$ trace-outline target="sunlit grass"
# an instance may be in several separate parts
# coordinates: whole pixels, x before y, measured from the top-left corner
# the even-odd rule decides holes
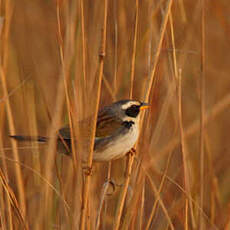
[[[154,229],[228,229],[230,224],[229,211],[229,137],[229,60],[228,23],[226,19],[228,14],[228,2],[224,0],[216,2],[180,0],[148,1],[80,1],[5,1],[0,3],[0,150],[0,221],[1,229]],[[97,113],[98,109],[116,100],[130,98],[149,101],[151,107],[143,117],[140,137],[136,147],[136,156],[131,156],[110,163],[93,163],[92,175],[85,174],[80,159],[82,154],[89,154],[88,167],[91,167],[93,143]],[[55,132],[66,123],[70,124],[73,141],[72,157],[56,155]],[[50,139],[48,146],[35,143],[18,143],[9,139],[9,134],[48,135]],[[89,117],[93,118],[87,127],[78,122]],[[108,181],[114,181],[115,189]],[[205,3],[203,12],[201,3]]]

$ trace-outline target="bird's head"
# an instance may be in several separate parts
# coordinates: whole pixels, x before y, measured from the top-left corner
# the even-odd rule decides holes
[[[126,121],[132,121],[136,122],[139,118],[140,112],[150,107],[149,106],[147,103],[136,100],[122,100],[112,104],[111,107],[112,110],[121,120]]]

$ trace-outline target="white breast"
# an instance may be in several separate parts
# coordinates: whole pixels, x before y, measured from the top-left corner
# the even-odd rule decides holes
[[[123,156],[133,147],[137,140],[138,139],[139,131],[137,124],[134,124],[129,130],[126,134],[120,136],[112,141],[111,142],[103,151],[104,152],[99,152],[95,151],[94,154],[94,161],[108,161],[112,160],[117,159]]]

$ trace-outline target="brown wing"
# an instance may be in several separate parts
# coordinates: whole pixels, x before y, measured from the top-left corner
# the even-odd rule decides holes
[[[108,112],[108,108],[106,106],[104,109],[100,110],[98,115],[97,122],[96,133],[96,137],[104,137],[112,135],[115,131],[121,127],[122,121],[122,120],[116,117],[112,114]],[[71,139],[71,135],[69,126],[65,126],[59,130],[59,139],[61,136],[61,139]],[[79,124],[81,128],[85,129],[89,129],[90,125],[90,118],[83,120],[82,119]]]
[[[96,137],[104,137],[112,135],[117,129],[121,127],[122,121],[121,119],[117,118],[114,116],[108,113],[108,111],[104,110],[103,110],[99,112],[98,117],[96,131]]]

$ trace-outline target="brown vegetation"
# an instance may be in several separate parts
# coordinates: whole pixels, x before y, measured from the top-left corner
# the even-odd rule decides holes
[[[53,1],[25,0],[15,1],[5,0],[0,2],[0,191],[0,229],[152,229],[156,230],[169,229],[229,229],[230,225],[229,136],[230,125],[229,118],[230,93],[229,62],[229,15],[230,5],[227,0],[214,1],[166,0],[151,1],[97,0],[93,1],[85,0]],[[72,158],[56,154],[55,138],[51,138],[49,144],[40,146],[36,143],[18,143],[8,138],[9,134],[45,135],[55,137],[56,130],[66,123],[70,123],[73,136],[77,139],[79,149],[84,142],[88,142],[88,167],[92,166],[92,154],[96,115],[99,108],[116,100],[130,98],[148,101],[152,107],[143,115],[141,135],[136,146],[136,158],[132,155],[110,163],[95,163],[91,175],[83,173],[82,166],[78,159],[78,153],[74,145]],[[85,131],[78,127],[77,122],[90,115],[94,117],[90,126],[91,134],[86,137]],[[110,178],[115,182],[115,192],[111,183],[106,182]]]

